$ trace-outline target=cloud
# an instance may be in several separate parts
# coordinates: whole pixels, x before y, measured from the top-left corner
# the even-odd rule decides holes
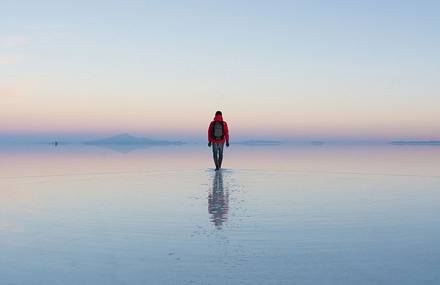
[[[32,24],[30,25],[26,25],[25,24],[24,29],[31,31],[45,31],[43,32],[52,31],[59,31],[65,28],[65,25],[63,24],[54,24],[46,25],[36,24]]]
[[[30,43],[30,39],[26,37],[17,35],[15,36],[8,36],[0,37],[0,48],[16,48],[26,46]]]
[[[15,87],[7,86],[0,86],[0,98],[11,97],[19,97],[23,95],[24,95],[25,91],[24,89]]]
[[[0,65],[12,65],[21,63],[23,60],[23,56],[15,54],[16,55],[0,55]]]
[[[5,232],[3,233],[12,232],[22,232],[23,230],[23,228],[17,225],[13,224],[4,223],[0,223],[0,232]]]

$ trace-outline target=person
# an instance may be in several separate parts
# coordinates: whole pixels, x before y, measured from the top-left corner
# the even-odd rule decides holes
[[[223,156],[223,150],[225,142],[227,147],[229,147],[229,131],[227,123],[223,119],[221,111],[217,111],[215,114],[214,120],[210,123],[208,131],[208,146],[211,147],[212,145],[213,157],[216,171],[220,169],[222,164]]]

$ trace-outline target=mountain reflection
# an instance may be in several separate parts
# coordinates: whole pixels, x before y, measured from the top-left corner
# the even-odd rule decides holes
[[[213,222],[217,229],[222,229],[223,222],[227,221],[227,216],[229,208],[229,195],[228,190],[224,188],[222,170],[216,171],[213,180],[212,188],[209,194],[208,199],[208,211],[211,215],[210,219],[212,223]]]

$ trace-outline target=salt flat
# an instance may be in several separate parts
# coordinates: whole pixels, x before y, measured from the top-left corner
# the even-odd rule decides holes
[[[220,172],[213,172],[209,147],[202,145],[162,146],[139,149],[114,149],[74,145],[56,147],[40,146],[0,146],[0,284],[438,284],[440,280],[440,226],[438,222],[440,199],[440,148],[434,146],[344,145],[232,146],[225,153],[224,169]]]

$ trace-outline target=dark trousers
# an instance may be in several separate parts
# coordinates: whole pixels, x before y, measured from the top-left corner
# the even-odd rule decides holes
[[[213,157],[215,164],[216,168],[221,168],[222,161],[223,157],[223,153],[224,143],[212,143]]]

